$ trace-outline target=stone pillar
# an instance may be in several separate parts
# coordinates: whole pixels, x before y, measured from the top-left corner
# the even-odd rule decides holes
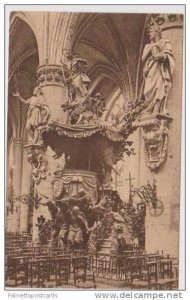
[[[145,226],[146,242],[146,251],[151,252],[164,250],[165,253],[178,257],[179,253],[179,219],[180,197],[180,181],[181,157],[180,153],[181,149],[181,118],[182,96],[183,48],[183,27],[182,18],[180,15],[176,15],[169,16],[163,15],[162,34],[163,39],[167,39],[170,41],[174,57],[175,57],[175,67],[173,75],[173,81],[171,89],[169,93],[168,102],[168,106],[170,115],[173,120],[170,122],[168,134],[168,143],[167,156],[163,165],[156,171],[152,171],[147,167],[144,155],[141,156],[140,166],[141,172],[141,180],[140,185],[145,185],[148,179],[151,183],[155,177],[157,185],[157,195],[164,205],[164,210],[162,214],[158,216],[152,216],[147,206],[146,222]],[[144,150],[142,146],[139,151],[143,152]]]
[[[16,196],[20,196],[21,194],[22,174],[22,163],[23,147],[22,140],[19,138],[13,140],[13,149],[14,161],[13,166],[14,164],[13,173],[13,194]],[[20,227],[20,201],[16,201],[13,206],[13,211],[11,225],[11,230],[12,232],[16,232],[19,231]]]
[[[11,232],[12,230],[11,226],[12,218],[12,208],[13,192],[12,179],[13,175],[12,168],[11,169],[9,165],[7,168],[7,191],[6,208],[6,230],[7,232]]]
[[[31,189],[31,183],[32,169],[30,164],[27,159],[27,152],[24,148],[23,155],[23,164],[22,181],[21,194],[23,195],[27,195],[30,193]],[[20,232],[24,231],[27,232],[28,230],[28,221],[29,211],[29,207],[27,204],[21,203],[20,208]]]
[[[37,70],[37,81],[39,86],[41,87],[45,97],[46,102],[48,105],[50,112],[50,120],[62,123],[67,123],[67,112],[64,112],[61,106],[63,104],[68,101],[68,95],[66,87],[64,83],[64,71],[61,65],[41,65]]]

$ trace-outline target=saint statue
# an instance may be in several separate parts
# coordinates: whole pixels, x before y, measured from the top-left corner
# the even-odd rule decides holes
[[[168,94],[172,84],[172,75],[174,70],[175,64],[174,58],[169,40],[163,39],[162,36],[161,29],[157,23],[153,19],[148,30],[150,41],[150,43],[146,44],[143,51],[142,57],[142,61],[145,62],[144,73],[144,81],[143,92],[142,97],[144,98],[146,106],[146,112],[149,114],[158,114],[156,113],[168,114],[167,102]]]
[[[35,87],[33,92],[33,96],[32,97],[28,99],[24,99],[20,94],[18,91],[12,95],[18,98],[21,102],[25,104],[29,104],[28,113],[27,111],[26,129],[29,133],[30,138],[30,142],[33,144],[38,144],[40,139],[39,130],[39,126],[47,123],[49,116],[49,110],[48,105],[47,105],[42,91],[40,87]]]

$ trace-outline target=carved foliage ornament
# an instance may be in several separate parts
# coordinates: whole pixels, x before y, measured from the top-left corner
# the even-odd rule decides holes
[[[40,86],[49,85],[47,84],[63,85],[64,83],[63,71],[61,66],[59,65],[43,65],[38,68],[36,73],[37,75],[37,82],[39,85]]]
[[[26,147],[28,155],[28,160],[32,166],[33,168],[32,175],[33,173],[33,178],[35,183],[38,184],[42,181],[41,180],[46,178],[46,164],[45,149],[47,149],[43,146],[35,145],[26,146]]]

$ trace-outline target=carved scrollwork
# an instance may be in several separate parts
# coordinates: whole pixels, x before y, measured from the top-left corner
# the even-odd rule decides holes
[[[63,195],[65,191],[65,187],[64,183],[62,179],[63,173],[64,175],[64,170],[58,170],[54,172],[54,178],[52,182],[53,188],[53,193],[56,200],[60,199]]]
[[[169,128],[168,130],[169,123],[172,119],[170,117],[161,115],[156,115],[151,116],[142,118],[139,123],[139,127],[143,128],[144,149],[145,157],[145,161],[148,168],[152,171],[156,171],[165,162],[167,158],[168,146],[168,134]]]
[[[33,173],[33,178],[35,183],[38,184],[42,181],[41,180],[46,178],[46,164],[45,149],[47,149],[43,146],[35,145],[30,145],[25,147],[27,151],[28,155],[28,160],[32,166],[33,168],[32,175]]]

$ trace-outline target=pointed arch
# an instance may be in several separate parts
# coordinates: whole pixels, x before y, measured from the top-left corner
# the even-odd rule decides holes
[[[38,48],[38,55],[39,53],[40,46],[39,43],[39,34],[37,29],[36,24],[32,18],[29,14],[21,11],[15,11],[17,12],[12,12],[10,15],[10,22],[9,26],[10,30],[10,35],[12,31],[13,31],[17,21],[20,20],[21,20],[27,24],[33,32],[35,37]]]
[[[49,56],[51,59],[51,63],[56,64],[60,64],[60,60],[62,56],[62,49],[66,49],[71,50],[76,26],[78,17],[78,13],[58,13],[55,20],[52,36],[50,48],[50,52]]]

